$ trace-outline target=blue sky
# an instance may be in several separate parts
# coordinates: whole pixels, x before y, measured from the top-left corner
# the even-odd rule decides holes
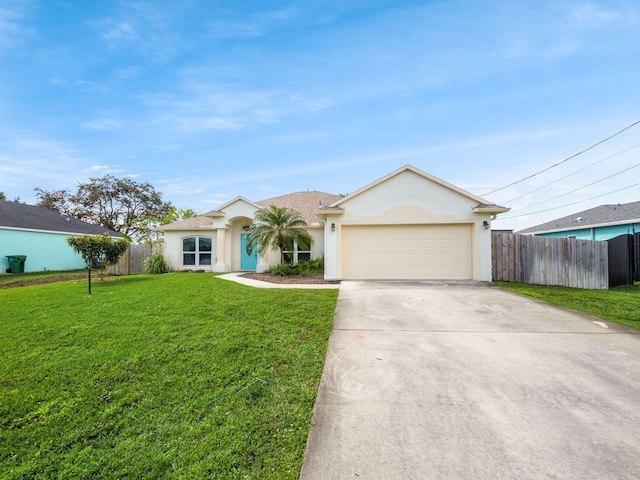
[[[0,188],[8,197],[36,203],[34,188],[75,190],[77,183],[108,174],[150,183],[176,206],[206,212],[241,194],[254,201],[304,189],[348,194],[407,163],[480,196],[551,166],[640,120],[640,4],[636,0],[578,1],[377,1],[373,0],[282,2],[188,0],[168,1],[1,0],[0,11]],[[640,201],[640,145],[640,124],[585,153],[528,180],[485,196],[489,200],[514,209],[493,227],[519,229],[605,203]]]

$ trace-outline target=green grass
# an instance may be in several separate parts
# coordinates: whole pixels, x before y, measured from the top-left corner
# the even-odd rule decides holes
[[[32,281],[47,278],[82,275],[87,275],[87,269],[57,271],[48,271],[28,273],[8,274],[0,275],[0,285],[15,283]]]
[[[546,286],[532,285],[513,282],[500,282],[496,284],[502,288],[540,299],[557,305],[575,310],[607,320],[640,330],[640,285],[616,287],[608,290],[588,290],[555,286]]]
[[[95,282],[92,297],[86,294],[86,280],[0,290],[3,320],[0,325],[0,479],[71,478],[168,478],[281,479],[299,476],[337,297],[337,290],[306,290],[254,289],[215,278],[212,274],[177,273],[162,275],[119,277],[108,282]]]

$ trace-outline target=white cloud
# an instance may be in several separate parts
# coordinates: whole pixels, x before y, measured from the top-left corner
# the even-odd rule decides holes
[[[609,10],[605,10],[602,6],[591,2],[580,5],[571,12],[571,16],[579,26],[592,27],[596,27],[622,19],[626,16],[619,12]]]
[[[112,16],[91,22],[91,25],[111,49],[129,49],[145,57],[151,57],[155,60],[164,61],[173,56],[182,42],[180,37],[174,33],[172,20],[175,12],[170,9],[166,10],[158,7],[155,3],[137,2],[129,2],[123,1],[117,3],[117,12]],[[126,77],[133,72],[123,72]]]
[[[75,81],[75,85],[83,91],[91,91],[106,92],[110,90],[110,87],[104,83],[92,81],[81,78]]]
[[[164,152],[174,151],[182,146],[179,144],[161,144],[159,145],[155,145],[154,148],[159,151]]]
[[[72,148],[61,142],[42,139],[31,133],[21,133],[11,132],[11,135],[0,138],[2,146],[2,153],[0,157],[0,184],[9,185],[13,188],[22,192],[29,192],[31,196],[21,193],[20,197],[25,201],[33,203],[35,199],[34,188],[38,187],[48,190],[52,189],[71,188],[79,181],[85,179],[91,172],[90,163],[79,156]]]
[[[122,40],[135,40],[138,36],[135,27],[129,23],[122,21],[112,19],[108,19],[104,21],[108,30],[101,36],[111,43]]]
[[[154,119],[153,123],[161,124],[172,127],[176,129],[186,131],[217,130],[241,129],[243,125],[241,119],[207,116],[201,116],[182,114],[179,111],[172,114],[170,113],[160,115]]]
[[[273,29],[280,28],[284,24],[288,24],[297,20],[298,12],[296,8],[286,8],[288,9],[272,10],[256,13],[239,18],[231,18],[225,15],[221,19],[210,23],[208,28],[210,37],[223,39],[230,38],[247,38],[258,37],[268,35]]]
[[[182,92],[171,95],[148,95],[140,97],[147,106],[158,111],[152,123],[163,124],[181,130],[199,131],[204,130],[220,130],[239,129],[245,127],[249,122],[272,123],[281,119],[282,112],[275,108],[265,108],[264,105],[278,103],[273,99],[277,94],[268,91],[234,90],[213,85],[200,85],[196,86],[188,85]]]
[[[129,80],[137,78],[140,73],[140,68],[136,67],[122,67],[114,70],[115,77],[121,80]]]
[[[287,134],[282,134],[276,135],[272,137],[276,141],[293,143],[304,142],[328,137],[330,135],[326,132],[320,131],[310,131],[308,132],[295,133]]]
[[[118,122],[114,120],[110,119],[98,119],[82,123],[83,127],[95,130],[113,130],[121,128],[122,125]]]
[[[26,26],[23,22],[26,16],[26,8],[30,2],[14,1],[4,1],[4,3],[0,8],[0,50],[13,48],[23,43],[27,37],[33,35],[35,31],[33,28]]]
[[[180,74],[180,80],[173,91],[161,94],[147,94],[137,96],[147,107],[157,112],[152,123],[161,124],[181,130],[222,130],[246,128],[254,124],[272,124],[279,123],[292,116],[301,113],[316,112],[330,107],[335,102],[325,98],[313,99],[301,94],[277,88],[256,88],[233,83],[213,83],[208,79],[217,77],[213,67],[188,68]]]

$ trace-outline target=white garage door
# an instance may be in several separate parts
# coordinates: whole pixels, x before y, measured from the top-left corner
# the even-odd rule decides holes
[[[471,224],[456,225],[342,226],[342,275],[344,279],[387,279],[464,280],[472,278],[472,234]]]

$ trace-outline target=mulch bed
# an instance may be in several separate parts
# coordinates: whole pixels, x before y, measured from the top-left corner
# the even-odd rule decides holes
[[[247,273],[242,276],[250,279],[279,284],[339,284],[339,281],[326,281],[323,274],[317,274],[301,276],[289,276],[285,277],[266,273]],[[75,275],[73,276],[67,276],[53,277],[29,280],[14,283],[0,284],[0,289],[33,285],[53,283],[63,281],[68,281],[86,279],[88,275]],[[99,276],[92,274],[92,280],[99,280]]]
[[[87,274],[83,275],[74,275],[54,277],[43,278],[10,283],[4,284],[0,284],[0,289],[4,288],[8,288],[25,286],[45,284],[54,283],[64,281],[69,281],[87,279]],[[100,276],[92,273],[92,281],[100,281]],[[106,278],[111,275],[105,275]]]
[[[286,277],[264,273],[247,273],[242,275],[243,277],[261,281],[279,284],[339,284],[339,281],[326,281],[323,274],[317,274],[301,276],[286,276]]]

